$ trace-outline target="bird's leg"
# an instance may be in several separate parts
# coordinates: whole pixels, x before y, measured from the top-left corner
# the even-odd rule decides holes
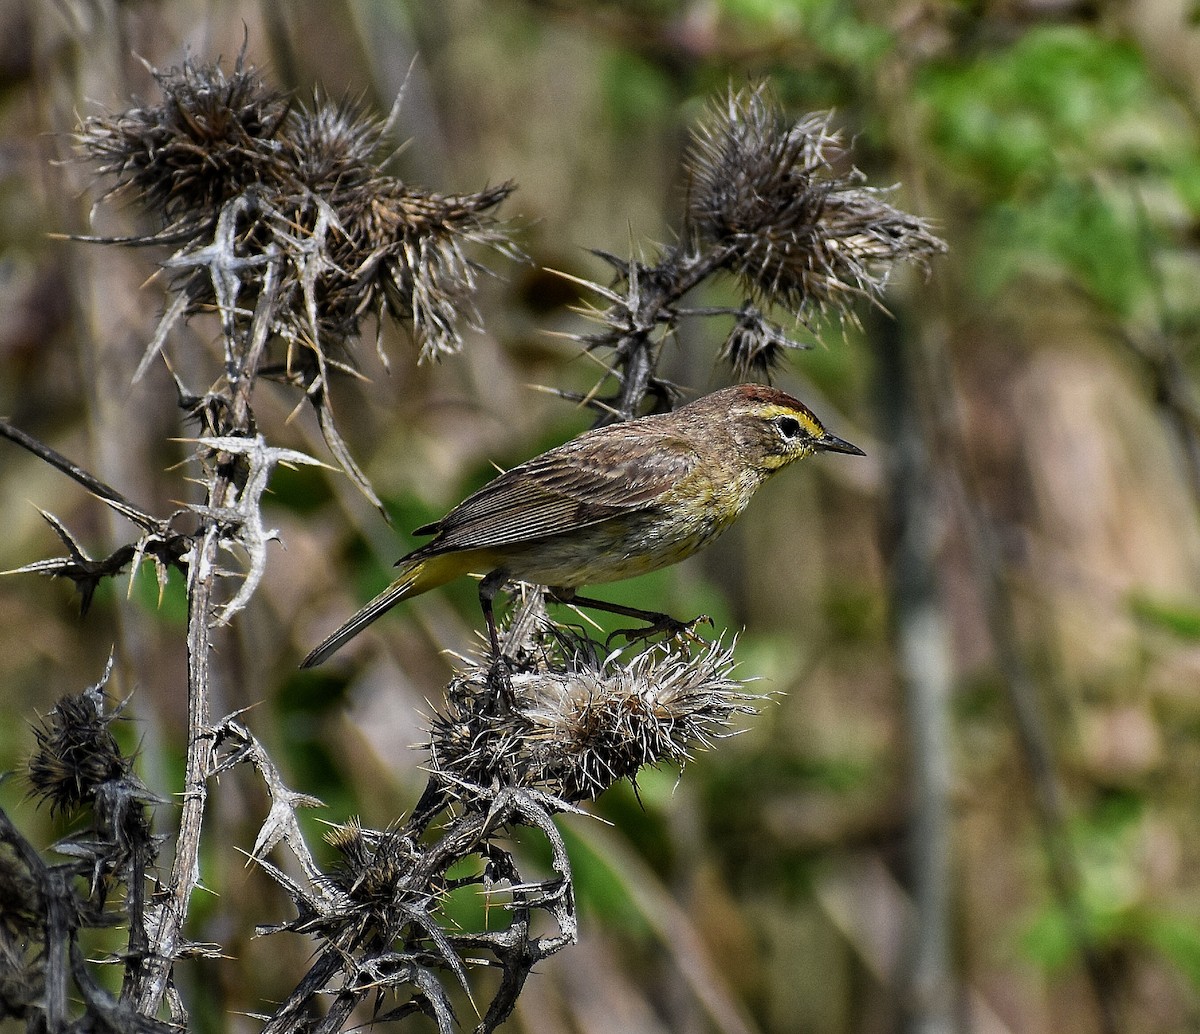
[[[615,614],[647,622],[646,629],[623,629],[612,632],[613,636],[620,635],[630,640],[643,639],[664,632],[668,637],[691,636],[696,625],[705,622],[712,624],[712,619],[707,615],[701,615],[689,621],[684,621],[662,612],[655,612],[602,600],[577,595],[573,589],[554,588],[550,590],[552,597],[562,603]]]
[[[490,650],[493,660],[497,659],[501,653],[497,627],[494,612],[493,600],[505,580],[502,571],[497,570],[484,577],[480,583],[478,591],[481,609],[484,616],[489,637]]]
[[[508,573],[501,568],[493,571],[483,578],[479,587],[479,600],[486,624],[489,638],[491,657],[491,666],[489,672],[489,681],[493,689],[499,691],[510,704],[514,698],[508,666],[500,645],[498,631],[494,613],[493,601],[496,594],[508,579]]]

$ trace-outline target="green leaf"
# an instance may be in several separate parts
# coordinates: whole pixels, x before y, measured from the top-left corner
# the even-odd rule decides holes
[[[1076,904],[1085,936],[1101,950],[1141,939],[1147,912],[1140,842],[1145,806],[1143,799],[1135,793],[1125,792],[1104,796],[1089,813],[1073,822],[1069,834],[1074,845],[1079,875]],[[1048,901],[1028,921],[1018,943],[1029,958],[1053,973],[1074,959],[1079,944],[1071,920],[1057,901]]]
[[[595,851],[588,839],[580,837],[567,827],[561,826],[572,866],[577,900],[583,912],[601,916],[609,926],[639,938],[650,937],[651,927],[626,889],[626,882],[617,869]]]
[[[1047,971],[1053,973],[1064,969],[1074,957],[1075,939],[1064,912],[1056,906],[1048,906],[1040,911],[1031,921],[1019,939],[1020,947],[1027,958]]]
[[[603,84],[607,113],[614,126],[626,130],[642,126],[658,127],[664,123],[674,102],[674,93],[670,80],[662,68],[636,54],[623,50],[613,50],[607,54],[603,76]]]

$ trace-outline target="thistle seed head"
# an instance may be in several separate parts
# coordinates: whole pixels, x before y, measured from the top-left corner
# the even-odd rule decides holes
[[[511,675],[513,707],[495,708],[495,694],[485,666],[472,665],[451,682],[446,705],[434,718],[430,750],[434,771],[473,786],[514,785],[538,789],[569,802],[593,799],[621,778],[633,779],[641,768],[666,763],[681,765],[722,736],[731,735],[734,715],[757,713],[755,701],[733,677],[733,648],[718,641],[694,649],[661,643],[643,649],[606,651],[577,631],[545,629],[537,659],[519,666]]]
[[[768,305],[779,304],[799,317],[829,310],[844,317],[858,294],[879,302],[892,266],[901,259],[923,263],[946,248],[925,221],[901,211],[883,200],[887,192],[864,186],[864,175],[848,164],[847,148],[827,113],[811,114],[796,122],[790,121],[763,84],[730,91],[722,104],[714,105],[693,132],[689,153],[690,187],[687,206],[690,229],[701,245],[726,249],[725,267],[738,277],[752,297]]]
[[[28,763],[28,773],[32,795],[48,802],[52,813],[69,813],[93,802],[98,791],[105,784],[122,780],[130,773],[130,766],[110,728],[116,713],[105,710],[102,692],[88,692],[63,696],[34,729],[37,746]]]
[[[784,361],[788,351],[808,349],[811,345],[793,340],[781,327],[769,320],[754,306],[747,303],[739,312],[719,355],[720,359],[728,362],[736,378],[753,382],[771,384],[774,373]]]
[[[384,909],[393,904],[404,879],[411,871],[417,857],[411,842],[395,830],[379,831],[365,829],[357,819],[335,827],[326,834],[326,839],[337,851],[340,857],[339,863],[330,874],[330,882],[360,906]]]
[[[119,242],[133,244],[165,243],[178,248],[168,261],[176,291],[186,296],[185,316],[216,309],[227,321],[226,332],[247,336],[251,319],[265,320],[271,334],[300,350],[289,357],[288,376],[309,389],[331,360],[349,353],[366,316],[407,320],[425,358],[438,358],[463,347],[462,328],[480,323],[473,297],[482,266],[467,253],[475,246],[516,254],[490,212],[515,188],[508,183],[467,194],[443,195],[407,185],[382,171],[388,125],[352,102],[334,103],[317,95],[309,106],[295,104],[266,87],[260,75],[240,61],[229,76],[216,64],[193,64],[153,74],[163,94],[161,102],[84,120],[77,136],[82,155],[115,181],[105,197],[123,197],[143,207],[159,224],[154,231]]]
[[[282,147],[277,137],[289,106],[285,96],[269,88],[259,73],[239,62],[228,77],[217,64],[197,64],[188,58],[180,68],[152,72],[164,98],[158,105],[140,103],[123,112],[84,119],[77,138],[84,157],[94,162],[99,172],[113,177],[116,182],[106,196],[128,197],[161,215],[164,225],[181,234],[195,232],[197,222],[210,223],[225,203],[256,184],[276,179]]]

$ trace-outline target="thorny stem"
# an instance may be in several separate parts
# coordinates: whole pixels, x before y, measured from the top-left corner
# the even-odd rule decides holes
[[[187,640],[188,664],[188,734],[182,809],[175,856],[155,935],[151,944],[138,1009],[143,1015],[156,1016],[171,978],[171,970],[181,945],[181,932],[188,913],[191,896],[199,880],[199,849],[207,792],[207,784],[214,733],[210,721],[210,615],[212,607],[212,581],[219,537],[215,525],[209,524],[202,539],[197,542],[189,570],[187,593],[189,602]],[[209,493],[214,505],[221,505],[228,482],[220,477]]]
[[[68,1000],[67,985],[67,959],[69,944],[74,931],[70,929],[71,914],[67,904],[69,897],[68,889],[63,885],[64,878],[61,871],[51,871],[46,885],[52,890],[47,896],[46,908],[47,952],[45,981],[47,1006],[46,1021],[48,1030],[61,1030],[65,1025],[66,1017],[58,1013]]]
[[[271,314],[276,307],[281,261],[278,246],[273,244],[268,249],[269,259],[260,296],[250,328],[248,347],[239,369],[236,365],[230,369],[229,378],[232,401],[231,414],[232,426],[235,432],[249,432],[251,419],[250,400],[269,335]],[[213,505],[222,505],[212,499]],[[223,494],[223,489],[218,489],[218,494]]]
[[[145,922],[145,891],[146,857],[139,849],[130,860],[130,876],[127,884],[125,910],[129,926],[128,949],[128,959],[122,985],[121,998],[122,1003],[131,1001],[141,985],[149,946],[149,942]]]
[[[182,809],[174,862],[138,1003],[140,1013],[150,1016],[157,1014],[170,981],[172,965],[178,953],[192,895],[199,880],[199,851],[215,733],[211,723],[210,657],[214,578],[220,537],[216,520],[209,519],[196,543],[188,570],[188,733]],[[268,314],[273,303],[279,263],[277,257],[269,264],[261,299],[250,330],[248,346],[240,365],[229,370],[233,431],[241,433],[250,431],[250,398],[268,335]],[[222,461],[228,457],[218,456],[216,470],[210,482],[206,505],[215,511],[228,505],[233,484]]]
[[[632,419],[638,415],[656,369],[663,339],[652,337],[652,330],[662,322],[673,323],[672,309],[693,288],[725,264],[729,256],[729,247],[712,247],[702,251],[669,252],[653,270],[654,274],[671,273],[670,279],[656,277],[648,287],[648,293],[638,306],[634,321],[636,329],[624,335],[616,345],[617,361],[622,366],[620,391],[616,408],[622,420]],[[646,275],[631,261],[629,277]]]
[[[0,418],[0,435],[19,445],[67,475],[101,499],[117,504],[123,512],[142,513],[141,509],[115,489],[100,480],[49,446],[16,427],[6,420]],[[146,521],[152,524],[152,519],[147,516]]]

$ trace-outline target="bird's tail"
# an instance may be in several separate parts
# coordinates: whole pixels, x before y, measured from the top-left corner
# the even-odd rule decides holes
[[[460,559],[453,554],[443,554],[401,562],[401,572],[391,585],[364,606],[313,650],[301,663],[300,668],[309,668],[320,664],[348,641],[397,603],[445,583],[466,572]]]

